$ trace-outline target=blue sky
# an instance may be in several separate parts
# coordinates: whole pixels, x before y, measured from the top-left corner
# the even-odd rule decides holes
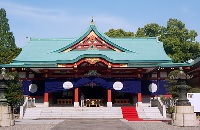
[[[0,8],[6,9],[9,22],[11,30],[14,34],[17,46],[22,47],[26,44],[26,37],[47,38],[69,38],[79,36],[82,32],[86,30],[90,23],[92,16],[94,17],[95,23],[101,32],[105,32],[112,28],[116,29],[121,28],[127,31],[131,31],[135,33],[139,27],[144,27],[144,25],[151,23],[156,23],[165,27],[169,18],[175,18],[185,23],[187,29],[191,30],[195,30],[200,35],[200,0],[133,0],[12,0],[0,0]],[[200,43],[200,37],[199,35],[196,40]]]

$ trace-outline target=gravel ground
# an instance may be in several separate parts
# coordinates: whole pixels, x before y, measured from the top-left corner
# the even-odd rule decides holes
[[[200,127],[181,127],[170,125],[166,123],[162,122],[126,122],[124,123],[128,125],[132,128],[134,129],[132,130],[200,130]]]
[[[153,122],[129,122],[123,119],[68,119],[64,120],[59,120],[61,121],[55,120],[41,120],[43,121],[38,120],[34,122],[35,121],[28,121],[29,123],[28,125],[26,121],[20,123],[18,122],[15,126],[5,127],[0,127],[0,130],[90,130],[88,129],[95,130],[200,130],[200,127],[181,127],[173,126],[163,122],[157,122],[159,121]]]
[[[21,125],[16,125],[8,127],[0,127],[0,130],[51,130],[51,128],[52,128],[56,125],[54,124],[30,124],[32,125],[28,124],[19,124]]]

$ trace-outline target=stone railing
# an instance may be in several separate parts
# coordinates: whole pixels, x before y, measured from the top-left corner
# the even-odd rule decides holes
[[[158,108],[160,111],[163,117],[166,118],[166,107],[162,102],[160,99],[160,98],[156,99],[151,99],[151,107],[158,107]]]
[[[18,118],[22,119],[27,108],[28,107],[35,107],[35,98],[30,98],[26,97],[23,105],[21,106],[20,107],[20,117]]]

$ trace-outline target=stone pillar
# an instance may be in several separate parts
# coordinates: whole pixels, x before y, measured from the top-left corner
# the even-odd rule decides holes
[[[107,107],[112,107],[112,95],[111,90],[107,90]]]
[[[11,107],[6,105],[0,105],[0,126],[4,127],[5,126],[13,126],[14,125],[13,114],[11,112]]]
[[[49,93],[44,93],[44,106],[49,107]]]
[[[79,89],[77,88],[75,88],[74,93],[74,107],[79,107]]]
[[[173,124],[173,125],[180,126],[199,126],[199,121],[196,117],[196,113],[194,113],[194,106],[175,106],[175,113],[172,114]]]
[[[141,106],[142,104],[142,95],[143,94],[139,93],[137,95],[137,101],[138,99],[136,106]]]

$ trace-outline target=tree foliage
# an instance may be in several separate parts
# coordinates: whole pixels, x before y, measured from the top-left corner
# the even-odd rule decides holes
[[[135,37],[148,37],[145,35],[145,31],[144,28],[138,28],[137,33],[136,31]]]
[[[200,88],[192,88],[187,92],[192,93],[200,93]]]
[[[159,36],[159,40],[163,42],[164,44],[164,48],[167,54],[171,57],[174,62],[184,62],[188,60],[193,59],[199,56],[200,52],[200,47],[199,43],[195,41],[195,39],[198,35],[196,31],[186,29],[185,24],[180,21],[176,19],[169,19],[169,20],[167,23],[167,27],[164,27],[159,25],[155,23],[148,24],[146,25],[142,28],[138,28],[137,32],[136,33],[136,37],[155,37]]]
[[[155,23],[150,23],[152,24],[148,24],[143,27],[145,28],[138,28],[138,29],[135,36],[138,37],[155,37],[161,35],[162,29],[162,27]]]
[[[168,94],[171,94],[173,98],[177,98],[179,95],[179,93],[177,87],[178,84],[176,80],[173,80],[169,77],[174,76],[176,76],[178,74],[179,70],[173,70],[175,71],[171,71],[169,74],[167,80],[166,78],[167,84],[165,86]]]
[[[13,80],[8,80],[6,83],[7,88],[6,92],[5,97],[10,105],[12,109],[18,106],[19,102],[20,104],[23,98],[23,95],[22,84],[20,80],[20,78],[17,72],[8,72],[7,71],[8,75],[15,77],[14,78]]]
[[[129,31],[130,32],[127,32],[122,29],[115,29],[117,30],[113,29],[111,29],[107,32],[104,33],[109,37],[114,38],[129,38],[134,37],[134,33]]]
[[[10,32],[10,28],[8,23],[8,19],[6,17],[6,12],[5,10],[1,8],[0,11],[0,64],[4,64],[11,63],[12,59],[13,59],[20,53],[21,49],[16,46],[14,37],[12,32]]]

